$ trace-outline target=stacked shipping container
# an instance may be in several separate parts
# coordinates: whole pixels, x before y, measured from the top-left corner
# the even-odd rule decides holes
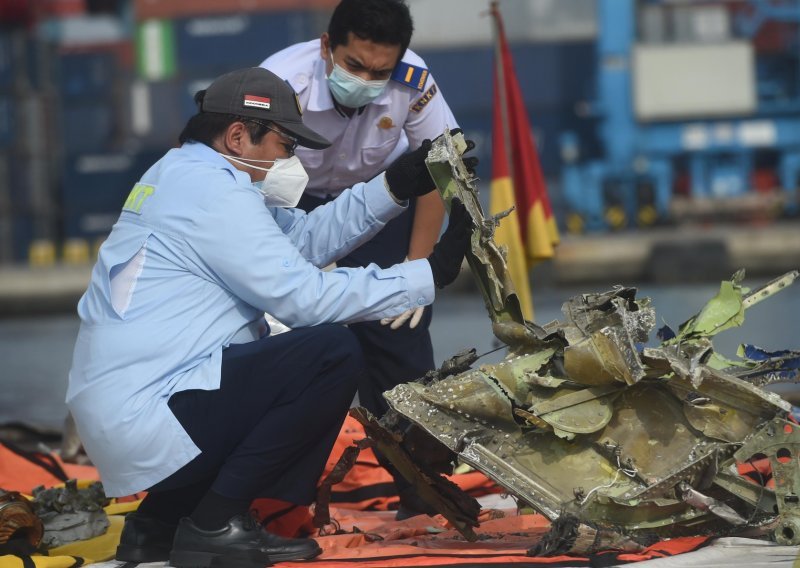
[[[266,55],[291,43],[320,35],[330,11],[296,11],[289,7],[330,8],[335,2],[206,1],[202,2],[119,2],[118,13],[88,14],[83,0],[50,0],[30,5],[24,21],[0,22],[0,263],[18,262],[49,263],[56,261],[86,262],[111,228],[130,189],[147,168],[176,143],[184,123],[195,111],[193,96],[219,74],[238,67],[258,64]]]
[[[27,244],[36,238],[52,238],[54,209],[49,178],[50,169],[45,159],[50,143],[45,135],[48,118],[48,101],[46,93],[37,88],[34,60],[39,54],[26,35],[19,31],[0,32],[0,261],[7,262],[27,257]]]
[[[320,36],[338,0],[147,0],[119,1],[117,13],[88,14],[82,0],[47,0],[50,7],[31,28],[0,29],[0,262],[32,260],[89,261],[91,249],[108,233],[131,186],[146,169],[174,144],[185,122],[196,111],[192,96],[220,74],[239,67],[257,65],[268,55],[288,45]],[[592,98],[594,16],[592,0],[561,0],[557,3],[535,0],[503,4],[517,68],[546,174],[553,176],[559,168],[558,135],[562,130],[589,131],[590,121],[574,112],[578,102]],[[478,144],[481,178],[490,179],[493,58],[491,20],[479,16],[486,8],[485,0],[408,0],[417,25],[412,48],[424,57],[463,128]]]

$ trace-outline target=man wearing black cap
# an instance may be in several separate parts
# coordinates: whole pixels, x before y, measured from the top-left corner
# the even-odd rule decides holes
[[[146,563],[169,558],[171,566],[262,566],[270,562],[312,558],[321,551],[313,539],[287,539],[265,532],[247,512],[253,498],[277,496],[298,504],[312,503],[317,481],[355,391],[364,364],[358,342],[347,328],[336,324],[391,317],[434,300],[434,288],[448,285],[457,276],[471,233],[471,222],[463,207],[455,207],[450,227],[429,257],[383,269],[376,267],[319,270],[364,242],[405,209],[408,199],[434,190],[424,163],[426,149],[404,155],[373,180],[356,186],[309,214],[293,209],[308,177],[293,154],[296,145],[324,149],[330,142],[304,125],[295,92],[274,74],[258,67],[226,73],[196,97],[199,109],[180,135],[181,147],[170,151],[147,171],[131,191],[116,225],[100,250],[88,289],[78,307],[81,321],[66,398],[88,453],[99,470],[108,496],[148,491],[137,512],[127,517],[116,559]],[[269,337],[263,314],[268,311],[294,330]]]

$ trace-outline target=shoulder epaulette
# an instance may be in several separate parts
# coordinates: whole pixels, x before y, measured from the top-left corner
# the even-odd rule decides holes
[[[422,91],[429,73],[428,69],[401,61],[395,68],[392,74],[391,79],[414,89],[418,91]]]

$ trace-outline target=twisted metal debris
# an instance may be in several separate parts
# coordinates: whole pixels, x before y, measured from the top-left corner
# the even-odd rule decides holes
[[[791,404],[761,387],[776,380],[797,380],[800,351],[769,353],[752,346],[741,347],[737,359],[727,359],[713,351],[712,336],[743,323],[745,311],[791,284],[799,275],[795,270],[750,293],[743,285],[743,271],[734,275],[699,313],[676,330],[659,329],[660,346],[646,347],[657,322],[649,298],[637,299],[635,289],[620,286],[606,292],[576,296],[563,305],[564,320],[540,326],[524,320],[505,263],[505,253],[491,238],[500,218],[484,218],[473,182],[460,159],[464,138],[444,135],[429,153],[428,166],[448,206],[454,196],[464,202],[474,221],[472,244],[467,259],[485,301],[495,336],[510,347],[507,357],[499,364],[473,367],[474,353],[462,353],[420,381],[403,384],[384,394],[395,413],[378,422],[362,411],[355,412],[374,441],[416,485],[420,493],[472,540],[477,510],[471,499],[440,488],[434,472],[409,452],[396,425],[407,419],[458,458],[489,476],[519,500],[553,520],[566,517],[638,538],[692,534],[767,534],[782,544],[800,545],[800,427],[791,417]],[[775,487],[754,483],[738,474],[737,465],[768,459]]]

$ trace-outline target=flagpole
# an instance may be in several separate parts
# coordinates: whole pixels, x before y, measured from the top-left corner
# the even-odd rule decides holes
[[[490,3],[490,12],[495,24],[494,28],[496,87],[498,90],[498,96],[500,107],[501,119],[505,151],[505,157],[510,178],[513,186],[514,184],[514,175],[509,118],[508,102],[506,88],[504,63],[501,43],[500,39],[504,31],[500,16],[498,0],[492,0]]]

